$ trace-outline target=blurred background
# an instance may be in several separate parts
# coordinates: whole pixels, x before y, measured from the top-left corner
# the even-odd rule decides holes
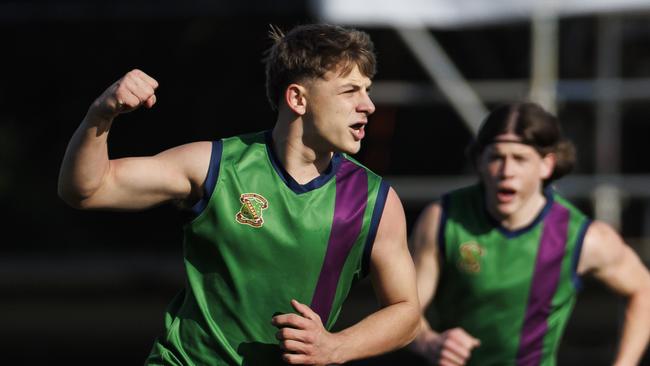
[[[137,111],[119,118],[110,135],[110,156],[150,155],[179,144],[272,128],[275,118],[266,101],[262,57],[270,42],[267,35],[271,23],[285,30],[302,23],[327,22],[353,26],[369,32],[375,44],[380,66],[371,92],[378,110],[371,118],[359,160],[388,179],[404,201],[409,230],[424,206],[447,190],[475,180],[463,151],[486,112],[499,103],[526,98],[536,100],[559,115],[566,133],[577,145],[579,160],[575,173],[557,182],[557,189],[590,215],[613,224],[648,265],[650,258],[650,167],[646,145],[650,131],[650,4],[645,0],[572,0],[556,1],[492,0],[429,0],[233,1],[53,0],[0,1],[0,39],[2,46],[0,82],[0,207],[4,210],[0,251],[0,353],[4,364],[141,364],[162,329],[164,308],[183,285],[181,231],[184,215],[168,205],[140,213],[80,212],[66,206],[56,195],[58,169],[68,141],[93,99],[131,68],[140,68],[159,81],[158,102],[153,110]],[[623,301],[588,279],[567,329],[559,355],[559,365],[608,365],[613,359],[623,314]],[[349,325],[377,308],[369,283],[361,282],[346,303],[338,327]],[[417,364],[417,359],[404,350],[365,362],[369,365]]]

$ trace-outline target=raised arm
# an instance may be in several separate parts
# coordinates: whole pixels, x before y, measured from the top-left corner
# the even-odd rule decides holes
[[[480,344],[478,340],[470,335],[462,328],[454,328],[441,333],[434,331],[425,317],[425,313],[435,294],[439,278],[440,272],[438,253],[438,239],[439,227],[442,210],[439,203],[432,203],[423,210],[415,225],[411,237],[416,271],[417,289],[421,307],[420,330],[414,342],[410,345],[410,349],[419,354],[433,364],[448,365],[463,365],[470,356],[472,349]]]
[[[586,234],[578,267],[578,274],[591,274],[619,294],[627,298],[626,313],[620,345],[616,360],[615,365],[637,365],[647,346],[650,338],[650,274],[634,251],[627,245],[613,228],[604,222],[597,221],[591,224]]]
[[[291,303],[300,315],[288,314],[276,316],[273,320],[273,324],[281,328],[278,334],[281,346],[285,349],[284,359],[291,364],[336,364],[381,354],[406,345],[415,337],[418,325],[418,304],[413,263],[409,253],[406,238],[406,226],[403,208],[397,194],[391,189],[380,221],[371,256],[371,279],[382,309],[365,318],[358,323],[337,333],[330,333],[325,330],[318,317],[308,306],[294,301]]]
[[[110,160],[108,155],[107,138],[114,119],[120,114],[130,112],[141,107],[152,108],[156,101],[155,89],[159,86],[155,80],[140,70],[132,70],[105,90],[90,106],[84,119],[70,140],[60,169],[58,191],[61,198],[73,207],[85,209],[119,209],[134,210],[148,208],[167,201],[195,200],[201,196],[201,186],[207,173],[211,148],[210,142],[200,142],[180,146],[150,157],[138,157]]]

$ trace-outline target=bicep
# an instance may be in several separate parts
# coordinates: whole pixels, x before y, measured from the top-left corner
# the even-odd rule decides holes
[[[211,142],[199,142],[179,146],[149,157],[135,157],[110,160],[109,170],[99,190],[89,200],[88,204],[94,208],[104,208],[132,210],[148,208],[163,203],[175,200],[183,200],[200,192],[200,187],[207,173],[210,159]]]
[[[619,294],[627,296],[644,286],[650,285],[650,275],[638,256],[623,240],[613,228],[602,222],[597,222],[592,223],[586,234],[584,245],[578,269],[580,274],[589,273]]]
[[[417,302],[417,294],[415,286],[415,272],[412,258],[408,249],[406,234],[406,223],[403,208],[397,195],[391,187],[388,194],[385,207],[381,217],[371,255],[371,279],[381,305],[385,306],[405,301]]]

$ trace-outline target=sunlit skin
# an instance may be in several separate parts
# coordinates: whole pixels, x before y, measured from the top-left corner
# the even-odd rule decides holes
[[[511,229],[516,229],[524,226],[532,221],[537,215],[545,204],[546,200],[543,194],[543,181],[549,177],[552,173],[555,161],[553,153],[542,157],[533,147],[516,141],[522,141],[517,135],[510,133],[497,136],[494,140],[507,142],[498,142],[488,145],[480,156],[478,164],[482,181],[485,187],[485,200],[488,211],[492,217],[501,222],[504,227]]]
[[[303,116],[305,145],[309,146],[318,152],[323,151],[336,151],[354,154],[358,152],[361,146],[361,141],[365,135],[365,127],[368,122],[368,116],[375,112],[375,107],[369,95],[371,80],[362,74],[356,65],[347,75],[341,75],[339,70],[327,72],[324,76],[305,83],[306,112]]]

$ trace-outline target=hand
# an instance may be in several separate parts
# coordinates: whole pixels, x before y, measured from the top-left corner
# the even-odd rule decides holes
[[[462,328],[454,328],[438,334],[430,330],[425,331],[418,336],[414,342],[413,345],[417,352],[424,356],[431,364],[443,366],[449,366],[464,365],[471,356],[471,351],[480,345],[480,341],[470,335]]]
[[[336,344],[336,336],[325,329],[321,321],[320,316],[306,305],[302,304],[295,300],[291,300],[291,305],[300,314],[286,314],[278,315],[272,318],[272,324],[280,329],[275,336],[280,342],[280,347],[284,350],[282,356],[285,362],[292,364],[317,365],[323,365],[335,363]]]
[[[127,113],[136,109],[143,105],[147,108],[151,108],[156,102],[156,98],[155,91],[158,86],[158,82],[140,70],[134,69],[128,73],[105,90],[94,102],[90,108],[89,113],[97,116],[101,118],[110,120],[122,113]]]

